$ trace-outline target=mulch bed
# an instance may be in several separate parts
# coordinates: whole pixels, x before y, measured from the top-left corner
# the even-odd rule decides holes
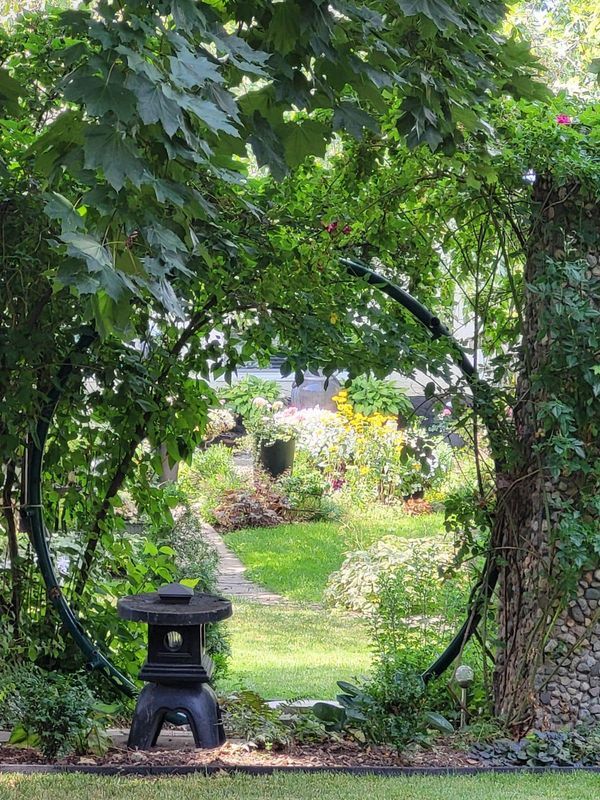
[[[130,767],[165,767],[174,766],[221,768],[228,771],[237,767],[309,768],[396,767],[437,768],[458,768],[483,766],[483,762],[464,752],[442,745],[426,750],[418,749],[399,755],[393,748],[377,747],[364,747],[351,742],[335,743],[317,746],[293,746],[280,751],[258,750],[243,743],[229,741],[220,748],[213,750],[198,750],[187,747],[177,750],[162,750],[157,748],[145,752],[129,750],[125,748],[113,748],[103,757],[85,756],[74,756],[58,761],[57,765]],[[52,763],[31,748],[17,748],[6,745],[0,747],[0,766],[29,764],[44,765]]]

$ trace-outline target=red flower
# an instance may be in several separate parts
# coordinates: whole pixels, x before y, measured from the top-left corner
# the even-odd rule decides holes
[[[350,234],[352,229],[350,225],[346,224],[342,230],[342,233],[348,235],[346,234]]]
[[[338,222],[339,221],[335,220],[325,226],[325,230],[330,234],[334,233],[338,227]]]
[[[559,114],[556,116],[556,120],[557,124],[564,125],[568,125],[572,124],[572,117],[566,114]]]

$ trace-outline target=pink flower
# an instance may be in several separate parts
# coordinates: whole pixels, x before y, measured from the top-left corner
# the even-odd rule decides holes
[[[342,233],[347,234],[345,235],[350,234],[352,229],[350,225],[347,224],[343,227],[342,232]]]
[[[442,410],[441,414],[444,418],[445,417],[451,416],[452,412],[450,407],[446,407]]]
[[[559,114],[556,116],[556,120],[557,124],[564,125],[568,125],[572,124],[572,117],[566,114]]]
[[[335,220],[325,226],[325,230],[330,234],[334,233],[338,227],[338,222],[339,221]]]

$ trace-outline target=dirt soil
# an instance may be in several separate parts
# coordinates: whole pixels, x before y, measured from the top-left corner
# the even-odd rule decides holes
[[[353,742],[335,742],[324,745],[295,745],[280,751],[259,750],[242,742],[229,741],[216,750],[198,750],[188,747],[177,750],[155,748],[150,751],[137,751],[124,748],[113,748],[103,757],[85,756],[71,756],[56,763],[93,766],[205,766],[228,768],[239,766],[283,767],[366,767],[465,767],[482,766],[482,762],[468,753],[441,744],[429,749],[418,748],[404,752],[400,755],[392,748],[374,746],[366,747]],[[33,749],[2,745],[0,749],[0,765],[21,764],[46,764],[50,762]]]

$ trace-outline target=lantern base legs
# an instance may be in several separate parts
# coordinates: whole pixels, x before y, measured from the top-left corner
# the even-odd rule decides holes
[[[168,712],[178,712],[185,715],[193,733],[196,748],[209,749],[221,746],[226,741],[220,710],[214,690],[206,683],[175,687],[150,683],[143,688],[138,699],[129,734],[128,747],[146,751],[155,745]]]

